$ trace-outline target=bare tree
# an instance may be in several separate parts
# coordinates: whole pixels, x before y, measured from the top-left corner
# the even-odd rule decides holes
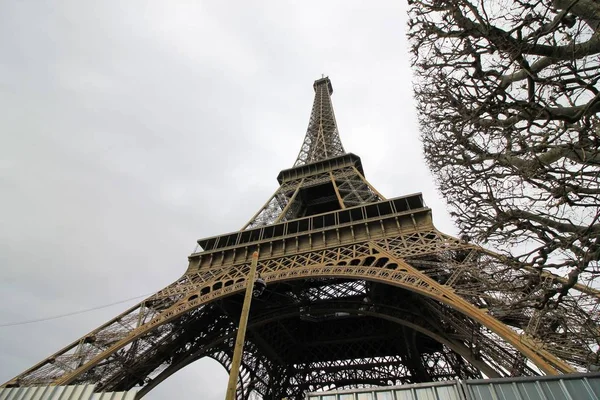
[[[410,0],[409,36],[411,40],[416,78],[415,87],[425,156],[463,234],[477,241],[491,243],[511,256],[516,265],[553,269],[569,276],[569,282],[559,290],[547,294],[542,305],[556,304],[577,281],[584,283],[600,273],[600,182],[600,126],[598,113],[600,109],[600,2],[596,0],[559,0],[551,1],[505,0],[472,2],[463,0]]]

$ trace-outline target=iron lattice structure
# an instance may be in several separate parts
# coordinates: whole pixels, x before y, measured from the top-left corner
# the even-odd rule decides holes
[[[254,392],[267,399],[300,399],[305,390],[423,382],[449,379],[569,373],[598,366],[600,291],[577,284],[558,302],[548,302],[540,309],[541,300],[559,292],[566,280],[554,274],[508,267],[501,256],[437,231],[433,224],[431,212],[419,193],[387,200],[366,181],[359,156],[343,151],[333,113],[329,78],[314,82],[315,96],[308,131],[295,166],[278,174],[279,189],[240,231],[199,240],[197,251],[190,255],[187,271],[173,283],[4,384],[10,386],[95,383],[97,390],[116,391],[139,387],[141,397],[178,370],[203,357],[212,357],[229,370],[240,311],[252,253],[259,250],[258,271],[269,286],[262,296],[253,300],[236,398],[245,400]]]

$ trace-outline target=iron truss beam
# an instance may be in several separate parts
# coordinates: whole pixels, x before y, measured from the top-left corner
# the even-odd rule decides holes
[[[565,279],[548,273],[509,267],[501,256],[437,231],[419,193],[388,200],[366,181],[359,157],[343,151],[330,99],[332,88],[328,77],[315,81],[315,97],[307,134],[294,168],[282,171],[278,177],[280,187],[240,231],[200,240],[198,250],[189,256],[189,267],[181,278],[17,376],[3,386],[96,384],[96,390],[127,390],[137,386],[140,398],[178,370],[203,357],[213,357],[229,371],[241,304],[241,294],[247,286],[251,253],[259,251],[258,271],[268,285],[265,294],[253,302],[237,390],[237,399],[247,399],[256,392],[266,399],[300,399],[303,391],[337,387],[382,385],[447,379],[569,373],[600,365],[600,291],[576,283],[560,301],[551,299],[565,283]]]
[[[296,319],[331,317],[331,313],[352,313],[402,321],[404,325],[435,339],[476,369],[500,376],[569,372],[587,367],[596,357],[594,346],[598,344],[598,295],[572,291],[565,303],[543,314],[552,317],[549,321],[536,314],[534,299],[542,294],[547,281],[524,292],[522,288],[527,282],[527,273],[506,268],[488,252],[439,233],[430,225],[415,219],[415,229],[400,235],[387,229],[384,237],[282,257],[261,257],[258,268],[272,290],[270,296],[282,299],[274,302],[278,307],[264,307],[257,316],[269,320],[282,319],[285,307],[293,307]],[[172,365],[186,365],[193,360],[230,345],[235,329],[235,317],[223,313],[224,301],[235,301],[235,294],[241,292],[246,285],[247,263],[198,267],[201,256],[191,257],[190,269],[181,279],[17,377],[7,384],[33,385],[44,384],[95,383],[106,389],[148,385]],[[394,317],[393,306],[375,298],[386,288],[392,288],[396,297],[402,292],[412,294],[412,315],[405,310],[398,311],[403,317]],[[281,366],[263,354],[264,371],[285,371],[291,378],[290,365]],[[533,318],[540,320],[537,332],[526,331]],[[439,358],[440,369],[442,377],[448,358]],[[246,382],[260,388],[261,383],[248,375]],[[415,364],[402,361],[406,370],[417,371]],[[290,324],[285,328],[292,337],[298,335]],[[251,371],[259,371],[255,361],[248,361]],[[584,313],[589,317],[584,320],[574,319]],[[266,382],[260,392],[271,390]],[[343,303],[327,304],[333,299]],[[250,326],[250,340],[255,326]],[[531,306],[523,306],[528,298]],[[565,322],[557,327],[556,320]]]

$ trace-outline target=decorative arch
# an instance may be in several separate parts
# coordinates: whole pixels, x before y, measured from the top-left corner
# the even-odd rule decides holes
[[[374,310],[365,309],[365,304],[360,302],[341,302],[341,306],[336,306],[329,304],[321,308],[313,308],[311,312],[324,315],[332,311],[346,312],[352,315],[366,315],[387,320],[401,326],[406,327],[423,334],[442,344],[461,356],[473,366],[490,378],[498,378],[503,376],[483,360],[475,359],[469,349],[463,344],[444,337],[420,325],[399,317],[406,311],[386,305],[376,305]],[[231,357],[221,350],[220,346],[235,338],[235,331],[212,342],[195,352],[190,354],[184,359],[168,367],[155,377],[138,392],[138,398],[144,396],[165,380],[180,370],[204,357],[209,357],[216,360],[229,372]],[[281,310],[275,315],[265,315],[250,320],[247,328],[251,331],[260,326],[286,319],[298,317],[302,314],[297,306],[291,305],[287,311]],[[244,398],[252,387],[248,387],[246,382],[241,379],[238,388],[238,398]],[[242,377],[247,368],[243,363],[242,365]],[[253,352],[246,347],[245,352]]]
[[[574,372],[572,367],[537,344],[527,336],[518,335],[515,331],[455,293],[452,287],[438,282],[412,266],[392,252],[387,250],[377,241],[338,249],[326,249],[298,255],[296,259],[265,257],[259,261],[259,272],[268,284],[304,279],[319,278],[342,278],[382,283],[406,289],[442,303],[482,325],[509,344],[542,371],[547,374]],[[126,332],[117,340],[112,341],[90,356],[85,363],[59,376],[51,383],[64,385],[75,382],[77,378],[129,344],[153,332],[159,327],[177,320],[188,313],[206,306],[212,302],[240,292],[245,289],[248,266],[244,263],[235,265],[224,265],[212,271],[210,279],[193,280],[193,275],[186,274],[174,284],[145,301],[150,302],[161,302],[161,296],[178,296],[179,300],[170,303],[151,319]],[[338,252],[345,252],[335,262],[331,262],[332,257],[326,257],[325,252]]]
[[[303,266],[295,266],[276,268],[269,268],[264,261],[259,263],[259,269],[264,280],[269,284],[299,279],[318,278],[337,278],[358,279],[386,284],[403,288],[440,302],[476,321],[503,339],[546,374],[553,374],[574,372],[573,368],[546,350],[537,346],[534,342],[525,336],[521,336],[486,312],[476,307],[454,292],[452,287],[442,285],[383,248],[371,243],[375,251],[368,256],[350,257],[334,265],[316,263]],[[151,321],[134,329],[126,336],[73,371],[60,377],[53,383],[62,385],[71,383],[75,378],[118,350],[140,337],[167,323],[172,321],[189,312],[213,301],[245,290],[245,267],[241,266],[237,268],[231,268],[217,280],[207,282],[188,292],[183,299],[168,308]],[[235,283],[228,285],[217,285],[218,282],[225,282],[233,279]],[[358,259],[358,263],[351,260]]]

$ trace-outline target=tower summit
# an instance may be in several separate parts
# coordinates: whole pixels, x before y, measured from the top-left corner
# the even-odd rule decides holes
[[[333,89],[329,78],[325,77],[315,81],[313,85],[315,96],[307,130],[300,152],[293,168],[279,172],[278,179],[281,186],[265,204],[242,229],[248,229],[307,216],[328,212],[362,204],[370,203],[384,198],[365,178],[360,158],[352,153],[346,153],[341,142],[331,100]]]
[[[258,251],[257,270],[268,286],[252,303],[236,395],[238,399],[247,399],[253,391],[268,399],[302,399],[304,392],[332,388],[398,384],[457,379],[570,373],[597,363],[599,291],[575,284],[554,309],[538,309],[534,300],[561,288],[566,279],[544,272],[532,278],[531,271],[503,266],[503,258],[481,248],[441,233],[433,226],[431,213],[419,193],[387,200],[365,178],[359,156],[343,151],[331,103],[332,84],[327,77],[314,82],[315,98],[305,139],[294,166],[278,173],[279,188],[239,231],[198,240],[199,250],[189,255],[187,271],[176,281],[5,383],[7,387],[80,384],[95,384],[96,391],[120,391],[138,388],[140,398],[180,369],[201,358],[211,357],[230,370],[243,293],[248,283],[252,253]]]
[[[297,159],[294,166],[297,166],[323,160],[345,154],[340,138],[331,101],[331,97],[333,90],[331,82],[327,76],[314,82],[313,87],[315,92],[315,96],[308,127],[306,135]]]

